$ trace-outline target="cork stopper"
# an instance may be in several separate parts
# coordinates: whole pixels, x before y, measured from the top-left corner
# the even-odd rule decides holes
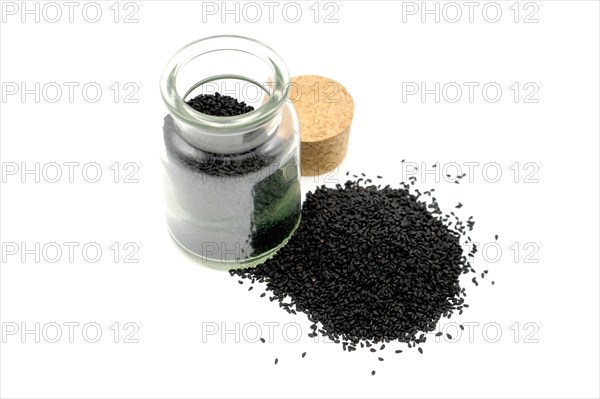
[[[350,130],[354,112],[354,101],[344,86],[332,79],[315,75],[304,75],[292,78],[292,84],[290,90],[290,100],[294,105],[299,117],[301,132],[301,173],[305,176],[312,176],[322,174],[335,169],[343,160],[347,151]]]

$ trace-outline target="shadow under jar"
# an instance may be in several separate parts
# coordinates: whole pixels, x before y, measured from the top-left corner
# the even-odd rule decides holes
[[[164,146],[162,153],[167,222],[171,235],[180,246],[209,266],[224,269],[252,267],[266,260],[288,241],[300,222],[301,196],[299,177],[299,150],[300,139],[298,118],[293,107],[287,100],[289,89],[289,72],[280,57],[265,44],[241,36],[215,36],[193,42],[176,53],[166,66],[161,81],[161,92],[168,109],[163,128]],[[253,111],[240,115],[223,117],[203,114],[185,103],[200,94],[212,94],[216,92],[234,97],[255,107]]]

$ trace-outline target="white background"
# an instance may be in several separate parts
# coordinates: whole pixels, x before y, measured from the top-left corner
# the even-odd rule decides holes
[[[0,72],[3,88],[0,118],[3,177],[1,196],[1,238],[3,245],[78,242],[73,262],[66,251],[56,264],[28,255],[2,253],[0,306],[2,326],[0,393],[1,397],[137,397],[142,398],[195,397],[599,397],[598,153],[599,149],[599,3],[592,1],[517,3],[520,12],[516,24],[513,1],[497,3],[503,13],[497,23],[487,22],[482,13],[485,2],[478,3],[470,23],[467,6],[459,2],[463,18],[453,24],[454,11],[447,7],[436,24],[435,16],[403,13],[422,3],[340,1],[326,9],[322,2],[317,23],[311,2],[299,2],[303,14],[297,24],[284,20],[281,2],[270,23],[265,4],[258,2],[264,14],[258,23],[204,14],[202,2],[138,1],[127,9],[121,3],[117,24],[112,1],[99,3],[104,14],[96,24],[82,18],[83,1],[75,10],[72,24],[61,1],[62,19],[55,23],[5,12],[0,30]],[[404,179],[401,159],[419,164],[480,163],[459,185],[428,175],[417,175],[420,190],[433,188],[443,209],[450,212],[459,200],[464,206],[457,214],[476,218],[473,241],[492,244],[497,233],[502,254],[497,260],[492,247],[486,261],[480,251],[474,266],[491,271],[478,288],[465,281],[470,307],[457,321],[478,323],[471,340],[466,332],[453,342],[428,340],[423,355],[404,347],[400,356],[384,350],[385,363],[367,351],[344,353],[339,345],[309,340],[306,317],[290,315],[228,275],[194,263],[169,239],[164,221],[158,150],[165,110],[157,84],[166,60],[180,47],[199,38],[219,34],[241,34],[264,41],[280,53],[293,74],[321,74],[343,83],[354,97],[356,108],[348,157],[329,179],[342,181],[347,170],[383,175],[393,185]],[[480,83],[471,103],[466,89],[457,104],[447,101],[453,95],[402,98],[405,84]],[[41,169],[50,163],[80,162],[71,184],[66,166],[58,184],[30,175],[6,174],[15,165],[33,168],[38,161]],[[72,104],[66,89],[58,103],[48,102],[55,94],[7,95],[5,89],[25,82],[28,88],[53,82],[78,82]],[[95,161],[104,173],[97,184],[83,180],[81,166]],[[82,98],[81,87],[92,81],[104,90],[99,102],[91,103]],[[96,243],[104,250],[97,264],[84,260],[80,249],[87,243]],[[99,323],[103,335],[97,343],[87,343],[82,330],[85,323]],[[492,81],[504,90],[495,104],[482,97],[481,87]],[[37,323],[47,328],[37,344],[35,335],[7,334],[15,326],[33,329]],[[138,183],[124,183],[124,164],[136,163]],[[127,242],[137,245],[136,263],[124,263]],[[125,343],[127,321],[137,324],[136,343]],[[139,87],[134,103],[123,102],[129,81]],[[535,84],[537,103],[525,103],[526,83]],[[62,325],[62,339],[51,344],[53,322]],[[303,179],[303,192],[324,181],[323,177]],[[268,343],[251,343],[257,324]],[[70,343],[65,322],[80,323]],[[121,170],[116,183],[110,166],[117,161]],[[325,16],[335,9],[337,23],[324,23]],[[110,87],[116,82],[121,89],[116,104]],[[136,23],[123,23],[123,17],[135,10]],[[521,89],[516,104],[511,86],[517,81]],[[298,325],[305,331],[298,343],[293,339]],[[535,11],[536,23],[523,23],[526,16]],[[116,241],[121,246],[116,261],[111,247]],[[202,333],[215,326],[220,330],[210,337]],[[265,323],[279,323],[271,336]],[[111,326],[120,322],[117,343]],[[222,336],[223,328],[236,330],[240,332]],[[496,18],[489,5],[487,19]],[[502,334],[494,344],[497,329]]]

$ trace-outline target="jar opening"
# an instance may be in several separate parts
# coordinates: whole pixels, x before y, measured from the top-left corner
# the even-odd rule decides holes
[[[253,81],[243,76],[231,75],[222,75],[208,78],[201,81],[189,88],[182,98],[186,103],[190,100],[200,95],[214,95],[218,93],[223,96],[229,96],[255,109],[249,112],[255,112],[261,107],[272,101],[273,97],[270,92],[269,88],[264,84]]]
[[[275,117],[288,97],[289,91],[289,73],[283,61],[275,51],[261,42],[242,36],[212,36],[189,44],[176,53],[168,63],[161,78],[161,94],[171,114],[180,122],[219,134],[227,133],[240,134],[250,131],[267,122]],[[214,116],[198,112],[184,102],[199,94],[215,94],[229,95],[254,107],[254,111],[241,115],[228,117]]]

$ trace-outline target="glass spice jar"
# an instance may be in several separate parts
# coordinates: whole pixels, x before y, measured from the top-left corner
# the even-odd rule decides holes
[[[161,93],[168,110],[163,127],[164,144],[162,154],[167,223],[171,235],[179,245],[204,263],[220,269],[228,269],[254,266],[266,260],[288,241],[300,222],[301,204],[299,161],[300,136],[298,116],[288,99],[289,87],[289,72],[279,55],[263,43],[242,36],[215,36],[196,41],[179,50],[168,63],[161,78]],[[215,94],[229,95],[256,107],[253,111],[235,116],[213,116],[196,111],[185,102],[201,94]]]

